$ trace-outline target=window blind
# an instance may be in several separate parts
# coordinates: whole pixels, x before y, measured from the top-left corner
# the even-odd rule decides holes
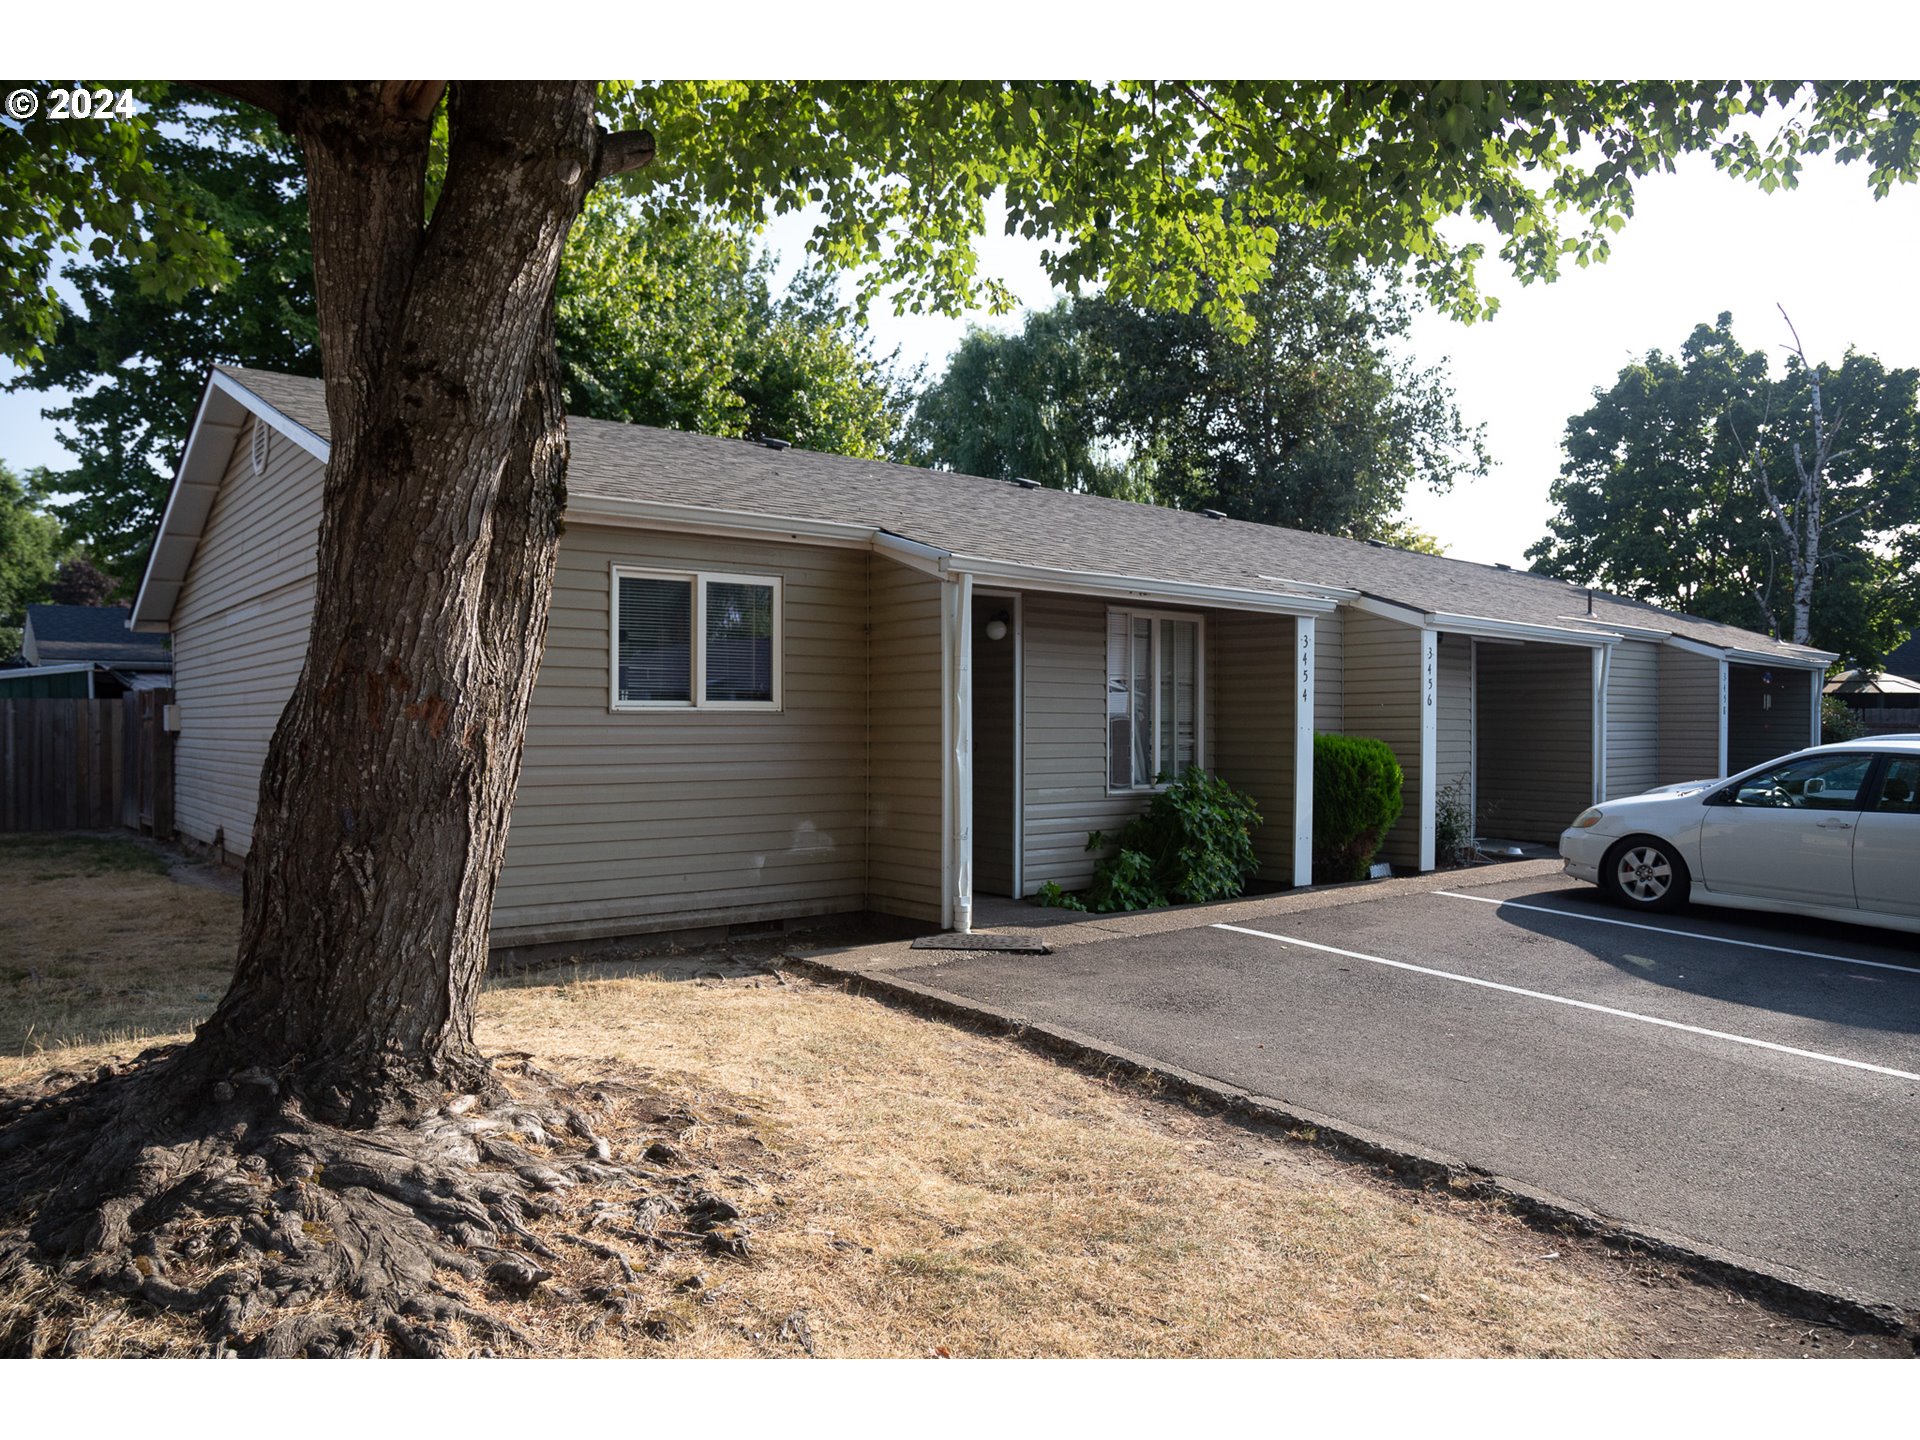
[[[621,576],[619,584],[618,690],[621,701],[692,703],[692,581]]]
[[[706,583],[703,596],[705,636],[704,665],[706,699],[712,702],[771,701],[773,697],[773,591],[772,586],[714,580]]]

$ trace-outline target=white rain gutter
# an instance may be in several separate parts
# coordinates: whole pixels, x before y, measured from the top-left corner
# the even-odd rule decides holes
[[[1041,588],[1061,593],[1120,598],[1144,597],[1159,600],[1177,600],[1223,608],[1291,615],[1316,615],[1331,613],[1338,607],[1333,599],[1310,595],[1294,595],[1108,573],[1060,569],[954,554],[944,563],[947,571],[1000,581],[1019,588]]]
[[[1625,637],[1609,630],[1579,630],[1530,622],[1500,620],[1488,617],[1424,610],[1417,606],[1364,594],[1350,603],[1356,609],[1399,623],[1489,639],[1534,640],[1550,643],[1573,644],[1591,647],[1617,645]]]
[[[1833,653],[1809,650],[1805,656],[1776,654],[1715,645],[1676,635],[1669,635],[1664,643],[1680,650],[1712,659],[1785,668],[1817,669],[1823,672],[1838,656]]]

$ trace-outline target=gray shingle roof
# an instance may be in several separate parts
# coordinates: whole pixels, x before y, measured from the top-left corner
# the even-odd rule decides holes
[[[37,664],[96,662],[107,664],[165,668],[171,666],[171,655],[164,635],[134,633],[127,629],[129,606],[28,605],[27,616],[33,635]]]
[[[1714,646],[1772,654],[1805,664],[1819,656],[1758,633],[1596,591],[1589,621],[1586,589],[1526,572],[1156,506],[1040,488],[1029,490],[997,480],[649,427],[571,417],[568,491],[575,501],[653,501],[772,516],[877,527],[953,554],[1058,569],[1288,594],[1290,582],[1347,588],[1414,609],[1583,630],[1619,625],[1657,630]],[[323,439],[328,434],[323,385],[318,380],[234,367],[220,367],[270,405]]]

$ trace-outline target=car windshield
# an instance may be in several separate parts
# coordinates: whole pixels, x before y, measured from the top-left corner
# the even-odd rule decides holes
[[[1741,779],[1730,802],[1742,807],[1834,810],[1859,808],[1860,792],[1875,759],[1872,754],[1851,753],[1803,758]]]

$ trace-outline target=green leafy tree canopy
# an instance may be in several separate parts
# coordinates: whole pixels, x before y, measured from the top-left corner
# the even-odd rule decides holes
[[[1538,571],[1742,626],[1766,628],[1784,612],[1791,566],[1776,519],[1754,480],[1749,463],[1757,445],[1763,461],[1783,470],[1794,446],[1813,453],[1807,372],[1795,356],[1774,376],[1765,351],[1747,351],[1733,335],[1731,314],[1722,313],[1712,325],[1698,325],[1675,356],[1656,350],[1620,371],[1612,387],[1594,390],[1594,405],[1567,421],[1562,471],[1549,492],[1556,508],[1546,536],[1527,551]],[[1878,359],[1851,350],[1822,380],[1828,420],[1840,438],[1826,477],[1824,530],[1812,610],[1810,642],[1870,667],[1920,619],[1920,413],[1915,412],[1920,371],[1886,368]]]
[[[0,462],[0,662],[14,657],[21,648],[25,606],[46,599],[63,542],[58,521],[38,507],[39,487],[44,481],[44,472],[37,472],[24,479]]]

